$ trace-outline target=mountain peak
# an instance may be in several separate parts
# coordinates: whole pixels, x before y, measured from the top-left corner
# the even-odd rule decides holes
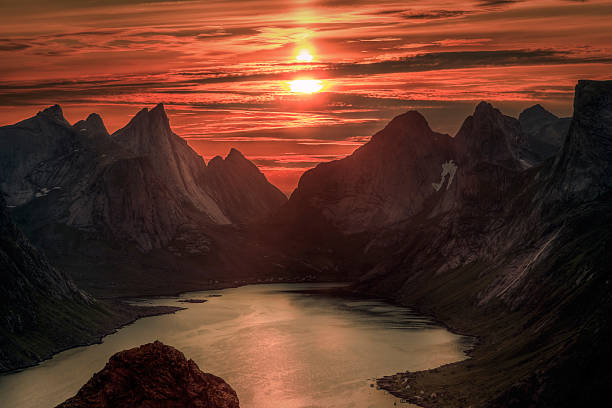
[[[101,117],[96,113],[92,113],[85,120],[81,120],[74,124],[73,128],[79,132],[83,132],[91,136],[104,136],[108,138],[109,134],[105,126]]]
[[[69,125],[68,121],[64,117],[62,109],[58,103],[47,108],[40,112],[39,111],[39,115],[42,115],[52,119],[53,120],[59,122],[63,124]]]
[[[528,108],[521,112],[519,116],[519,120],[521,124],[529,128],[536,124],[540,126],[545,123],[551,122],[559,119],[558,117],[547,110],[540,104],[536,104]]]
[[[401,124],[402,125],[409,125],[409,124],[421,126],[425,125],[425,126],[429,127],[427,121],[423,115],[419,112],[415,110],[411,110],[399,115],[392,119],[388,126],[397,125]]]
[[[479,118],[500,116],[503,114],[491,104],[485,101],[481,101],[476,107],[473,114],[474,118]]]
[[[247,160],[245,156],[238,150],[234,148],[231,148],[225,160],[235,161],[236,160]]]
[[[511,169],[521,168],[519,157],[519,150],[522,134],[520,125],[518,120],[502,114],[499,110],[489,103],[482,101],[476,107],[474,113],[465,120],[455,138],[455,142],[461,154],[464,163],[475,163],[482,162],[493,163]]]
[[[158,103],[150,112],[150,116],[163,118],[167,120],[168,119],[163,103]]]
[[[371,140],[374,142],[378,143],[383,140],[393,140],[398,141],[417,138],[428,137],[433,133],[425,117],[419,112],[415,110],[412,110],[395,117],[386,125],[384,129],[373,136]]]
[[[164,133],[171,133],[169,122],[169,119],[165,111],[163,104],[160,103],[150,110],[150,111],[146,108],[141,109],[130,121],[124,128],[116,132],[115,135],[126,133],[122,131],[129,128],[139,129],[149,135],[152,136],[159,134],[160,129]]]
[[[108,132],[102,119],[101,116],[96,113],[91,113],[85,121],[87,128],[93,133],[102,133],[108,136]]]

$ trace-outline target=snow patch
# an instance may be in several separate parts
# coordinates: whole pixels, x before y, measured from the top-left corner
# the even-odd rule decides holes
[[[61,189],[61,187],[57,186],[50,189],[49,189],[45,187],[41,188],[40,191],[37,192],[33,195],[37,198],[39,198],[48,195],[51,191],[59,189]]]
[[[452,160],[447,161],[442,164],[441,178],[439,183],[431,183],[435,191],[439,191],[443,186],[447,176],[448,176],[448,181],[446,187],[446,191],[450,187],[455,175],[458,168],[457,164]]]

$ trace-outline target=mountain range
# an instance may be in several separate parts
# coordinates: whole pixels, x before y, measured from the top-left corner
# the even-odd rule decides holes
[[[379,385],[398,396],[424,407],[568,407],[596,405],[612,379],[606,366],[612,355],[612,331],[609,323],[612,301],[608,268],[611,258],[612,158],[612,81],[580,81],[576,87],[573,118],[559,118],[537,104],[513,119],[486,102],[479,103],[454,136],[434,132],[421,114],[413,110],[397,117],[349,157],[321,164],[305,173],[288,201],[237,149],[207,164],[171,129],[162,105],[138,113],[127,126],[109,135],[97,114],[70,126],[56,105],[18,124],[0,128],[0,184],[17,224],[51,261],[90,293],[101,297],[158,293],[279,278],[352,279],[351,291],[384,297],[434,316],[454,330],[476,336],[479,341],[468,360],[424,372],[405,372],[378,380]]]
[[[231,241],[240,241],[240,226],[267,216],[286,201],[284,194],[266,180],[265,176],[239,152],[233,149],[225,159],[216,156],[208,164],[171,130],[164,108],[161,104],[152,109],[139,111],[126,126],[109,136],[100,116],[93,114],[71,126],[66,120],[56,104],[17,124],[0,128],[0,187],[16,221],[37,246],[43,249],[55,265],[70,273],[80,286],[98,296],[141,295],[146,284],[152,294],[166,288],[170,279],[174,292],[202,285],[202,268],[219,270],[214,280],[223,281],[227,278],[222,271],[235,269],[223,263],[218,235],[235,237]]]
[[[453,138],[433,132],[422,115],[414,111],[400,116],[348,158],[320,165],[305,173],[286,206],[281,211],[287,237],[303,228],[305,217],[319,220],[318,235],[340,236],[359,235],[349,252],[343,247],[349,239],[331,241],[339,269],[358,268],[354,291],[386,297],[433,315],[456,330],[478,336],[480,343],[467,361],[420,373],[402,373],[379,380],[380,386],[409,401],[425,407],[485,406],[490,407],[538,407],[595,406],[605,393],[611,378],[605,362],[610,361],[612,341],[609,320],[612,299],[609,276],[611,246],[612,82],[580,81],[576,87],[573,118],[561,120],[538,106],[526,110],[518,120],[504,115],[488,103],[480,103]],[[300,243],[305,252],[319,245],[316,239]],[[360,264],[346,262],[346,253],[360,254]]]

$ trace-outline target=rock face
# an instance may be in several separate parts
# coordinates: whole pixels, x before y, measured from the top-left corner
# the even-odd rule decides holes
[[[436,315],[453,327],[479,336],[482,341],[470,361],[424,373],[399,375],[380,385],[421,406],[525,407],[563,407],[596,405],[612,379],[605,363],[612,355],[612,294],[609,277],[612,248],[612,182],[612,82],[580,81],[576,88],[574,115],[560,153],[546,161],[547,151],[525,158],[529,147],[525,129],[537,138],[543,135],[538,131],[556,121],[537,108],[523,115],[522,123],[483,103],[467,118],[456,137],[437,144],[424,137],[421,145],[403,150],[399,142],[418,127],[390,126],[348,158],[319,166],[303,176],[298,188],[281,211],[286,221],[321,218],[319,233],[311,239],[310,247],[319,246],[319,237],[337,234],[335,253],[352,253],[351,263],[333,253],[325,259],[342,272],[361,271],[355,290],[390,298]],[[401,195],[385,194],[387,185],[404,186]],[[380,212],[384,215],[376,218],[375,202],[381,208],[399,208],[404,210]],[[297,228],[285,236],[298,236],[303,225],[295,221]],[[413,394],[422,388],[436,399]],[[359,220],[360,229],[351,219]]]
[[[599,197],[606,194],[612,186],[612,81],[590,81],[582,80],[577,84],[574,105],[574,114],[569,130],[569,134],[560,156],[555,170],[559,184],[557,187],[562,191],[566,197],[574,200],[585,201]]]
[[[151,110],[143,109],[123,128],[109,136],[100,116],[94,114],[72,126],[64,119],[61,108],[55,105],[17,124],[0,128],[0,189],[5,195],[17,222],[27,235],[50,256],[53,262],[72,274],[78,284],[97,295],[107,287],[123,288],[140,286],[144,282],[163,289],[169,271],[175,281],[192,282],[202,278],[200,270],[210,259],[216,259],[225,235],[237,233],[234,225],[254,222],[275,210],[286,200],[247,159],[237,152],[230,154],[224,165],[208,168],[203,159],[192,150],[183,139],[172,132],[162,104]],[[141,272],[145,269],[151,270],[148,280]],[[187,271],[185,276],[176,275],[177,270]]]
[[[181,352],[158,341],[120,352],[112,356],[104,369],[97,373],[80,389],[76,395],[58,406],[58,408],[126,408],[138,407],[145,408],[239,408],[239,402],[235,391],[222,379],[211,374],[203,373],[192,360],[187,360]]]

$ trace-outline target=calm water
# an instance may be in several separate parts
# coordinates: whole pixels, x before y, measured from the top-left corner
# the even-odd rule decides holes
[[[102,344],[73,349],[59,354],[38,366],[0,377],[0,407],[38,408],[52,407],[71,396],[97,371],[103,368],[109,357],[116,352],[158,339],[177,348],[196,362],[202,370],[222,377],[237,391],[242,408],[387,407],[406,406],[385,392],[370,386],[374,378],[402,371],[427,369],[463,359],[471,340],[451,333],[407,309],[372,300],[355,300],[299,293],[298,290],[327,286],[320,284],[276,284],[251,286],[212,292],[193,292],[179,297],[141,301],[148,304],[181,306],[189,308],[175,314],[145,318],[105,338]],[[206,303],[178,303],[182,299],[208,299]],[[222,297],[208,297],[219,293]]]

